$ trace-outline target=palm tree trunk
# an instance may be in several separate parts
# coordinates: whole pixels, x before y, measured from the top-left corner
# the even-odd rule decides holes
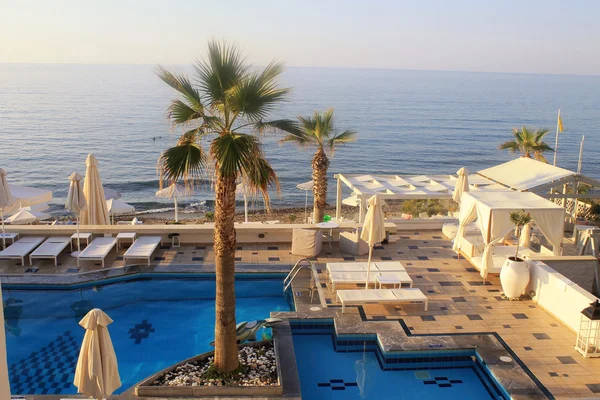
[[[314,203],[313,218],[315,224],[323,221],[327,197],[327,172],[329,165],[329,161],[323,148],[319,147],[312,160],[313,175],[313,187]]]
[[[215,333],[215,353],[214,364],[219,371],[228,372],[235,370],[239,366],[237,344],[235,310],[236,303],[235,292],[235,262],[236,236],[234,224],[235,210],[235,195],[236,183],[234,178],[217,176],[215,187],[215,219],[214,244],[216,275],[216,310]]]

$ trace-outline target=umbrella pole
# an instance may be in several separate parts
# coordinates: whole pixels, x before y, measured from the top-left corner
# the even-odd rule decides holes
[[[2,231],[3,237],[2,236],[3,248],[2,246],[3,250],[6,246],[6,239],[4,235],[5,234],[5,230],[3,214],[3,209],[0,209],[0,216],[2,227]]]
[[[245,219],[245,223],[248,223],[248,209],[247,196],[244,192],[244,209]]]
[[[307,212],[307,202],[308,194],[308,190],[305,190],[305,223],[308,223]]]
[[[365,289],[368,289],[369,287],[369,279],[371,263],[373,246],[370,246],[369,249],[368,264],[367,268],[367,272],[365,284]]]
[[[178,206],[177,199],[178,198],[174,197],[174,206],[175,210],[174,211],[175,222],[178,222]]]
[[[77,214],[76,222],[77,238],[77,247],[78,253],[80,250],[80,244],[79,227],[79,214]]]

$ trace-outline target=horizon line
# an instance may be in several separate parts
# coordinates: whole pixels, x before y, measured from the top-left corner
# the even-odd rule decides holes
[[[596,74],[582,73],[534,72],[504,71],[496,71],[449,69],[425,69],[403,68],[364,67],[328,66],[301,66],[285,65],[285,69],[290,68],[321,69],[337,69],[360,70],[397,71],[426,72],[439,72],[462,73],[501,74],[538,75],[566,76],[583,77],[600,77],[600,73]],[[63,62],[0,62],[0,65],[43,65],[86,66],[156,66],[160,65],[173,66],[188,66],[192,63],[185,64],[179,63],[107,63]],[[258,67],[265,67],[262,65],[252,65]]]

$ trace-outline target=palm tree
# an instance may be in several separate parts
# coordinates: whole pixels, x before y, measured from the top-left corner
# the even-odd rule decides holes
[[[317,150],[313,157],[312,162],[313,191],[314,199],[313,219],[315,223],[323,221],[327,197],[327,172],[329,165],[329,160],[325,151],[326,147],[332,155],[336,146],[356,140],[356,132],[352,130],[347,130],[337,134],[334,128],[333,107],[324,112],[315,112],[313,117],[299,117],[300,127],[300,132],[290,132],[287,136],[282,139],[282,142],[294,142],[302,146],[316,146]]]
[[[550,131],[547,129],[534,129],[523,126],[521,130],[515,128],[513,131],[514,140],[508,141],[503,143],[499,146],[499,150],[509,150],[511,154],[520,153],[525,157],[532,158],[546,163],[548,162],[544,156],[543,153],[547,151],[553,152],[554,151],[549,145],[542,141],[543,137]]]
[[[194,84],[184,75],[173,73],[159,66],[157,74],[162,80],[178,92],[179,98],[173,101],[167,111],[167,117],[174,126],[182,126],[185,131],[179,139],[177,145],[164,151],[159,158],[158,162],[161,179],[171,183],[181,179],[191,190],[200,177],[208,175],[212,180],[215,192],[214,231],[214,244],[216,275],[215,367],[222,372],[230,372],[239,367],[236,336],[234,271],[235,267],[236,233],[234,227],[236,192],[236,183],[242,179],[250,190],[263,195],[265,202],[269,202],[268,188],[279,189],[277,176],[264,155],[259,138],[255,134],[270,130],[296,131],[298,126],[294,121],[285,119],[265,121],[270,111],[288,95],[290,89],[278,87],[277,79],[283,71],[283,64],[271,63],[260,72],[248,65],[235,45],[210,41],[206,60],[196,62]]]

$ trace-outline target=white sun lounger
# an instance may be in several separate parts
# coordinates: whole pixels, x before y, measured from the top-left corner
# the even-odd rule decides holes
[[[336,295],[342,305],[342,314],[345,310],[345,306],[372,304],[405,304],[420,303],[424,304],[425,311],[428,311],[428,299],[419,288],[407,288],[405,289],[379,289],[357,290],[339,290]]]
[[[151,257],[153,253],[162,242],[162,236],[142,236],[133,242],[133,243],[125,253],[123,257],[125,265],[128,259],[146,259],[149,267],[151,262]]]
[[[343,263],[326,263],[326,270],[327,274],[334,272],[366,272],[368,267],[368,262],[347,262]],[[399,262],[371,262],[371,271],[382,272],[395,272],[406,271],[405,267]]]
[[[77,260],[77,266],[79,267],[80,260],[87,260],[102,261],[102,269],[104,266],[105,258],[115,246],[117,242],[117,239],[113,237],[100,237],[95,239],[78,255]]]
[[[328,279],[331,286],[331,291],[336,292],[336,285],[345,284],[356,284],[365,283],[366,279],[366,272],[330,272]],[[385,275],[394,277],[400,285],[407,284],[412,287],[413,282],[412,280],[406,271],[388,272],[383,273],[376,271],[371,271],[369,274],[369,283],[376,283],[377,276]]]
[[[55,265],[59,265],[57,259],[60,254],[70,243],[70,237],[55,236],[49,238],[45,241],[34,251],[29,255],[30,261],[30,265],[32,265],[32,259],[54,259]]]
[[[31,236],[29,237],[23,237],[9,246],[7,248],[0,252],[0,258],[15,259],[20,259],[23,266],[25,266],[25,260],[27,256],[43,242],[47,238],[39,236]]]

